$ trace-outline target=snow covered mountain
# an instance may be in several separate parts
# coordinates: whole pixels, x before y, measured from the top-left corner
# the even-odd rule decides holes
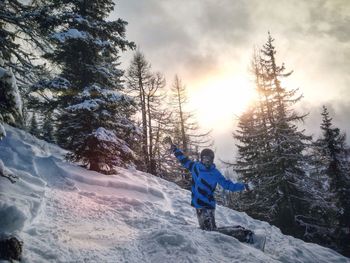
[[[6,173],[16,175],[21,179],[14,185],[0,176],[0,234],[14,234],[24,241],[23,262],[243,262],[350,262],[348,258],[342,256],[333,250],[299,240],[282,234],[279,229],[264,222],[252,219],[244,213],[218,206],[216,213],[218,226],[234,225],[238,224],[253,230],[265,231],[267,238],[265,253],[235,239],[216,232],[206,232],[198,229],[195,211],[190,205],[190,193],[174,184],[140,171],[120,169],[118,174],[108,176],[89,171],[67,162],[63,158],[65,151],[56,146],[37,139],[22,131],[5,125],[7,135],[0,143],[0,169]]]

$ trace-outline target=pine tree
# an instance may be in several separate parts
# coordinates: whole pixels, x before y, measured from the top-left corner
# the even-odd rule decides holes
[[[16,119],[16,123],[12,122],[11,125],[23,128],[23,124],[27,121],[27,114],[22,114],[27,112],[26,105],[27,105],[27,101],[28,88],[36,78],[38,74],[41,74],[41,67],[38,62],[36,54],[47,47],[40,34],[36,22],[40,15],[31,4],[31,1],[17,1],[2,0],[0,3],[0,55],[2,63],[1,68],[6,70],[8,76],[13,76],[13,82],[16,86],[15,90],[19,93],[15,97],[21,96],[15,100],[21,103],[21,117]]]
[[[253,196],[248,197],[245,205],[250,208],[247,212],[257,217],[268,221],[280,227],[284,233],[302,235],[303,233],[296,220],[310,204],[305,198],[306,194],[302,181],[305,177],[305,158],[303,152],[312,138],[304,135],[304,131],[299,131],[296,124],[304,119],[306,115],[298,115],[291,107],[300,100],[301,96],[295,97],[297,90],[288,90],[281,85],[281,78],[290,76],[291,72],[285,73],[285,65],[277,66],[275,57],[276,53],[270,33],[267,42],[263,47],[259,56],[258,63],[254,69],[259,99],[254,108],[241,117],[239,127],[236,138],[239,142],[239,157],[236,169],[240,174],[243,180],[252,180],[257,184]]]
[[[22,39],[27,36],[22,29],[27,29],[28,21],[24,19],[24,13],[25,5],[17,1],[0,1],[0,85],[0,141],[6,134],[6,133],[3,123],[7,123],[16,126],[20,126],[23,124],[22,119],[22,101],[17,84],[15,74],[24,75],[23,69],[28,69],[29,62],[28,55],[17,42],[19,34],[22,34]],[[9,179],[13,184],[18,177],[14,175],[4,167],[2,160],[0,160],[0,176]]]
[[[30,54],[23,49],[23,46],[18,43],[19,35],[25,40],[28,34],[30,20],[26,20],[25,17],[29,14],[26,12],[27,6],[19,1],[1,1],[0,4],[0,84],[0,138],[6,135],[2,123],[8,123],[17,126],[22,126],[22,103],[17,83],[16,74],[24,77],[31,66],[30,59]],[[30,33],[31,36],[35,33]]]
[[[322,131],[322,137],[315,142],[315,152],[318,156],[317,169],[321,176],[325,176],[329,186],[326,190],[330,192],[324,194],[334,205],[335,215],[335,221],[331,221],[329,227],[331,229],[336,229],[334,238],[335,238],[338,248],[337,250],[348,256],[350,255],[350,240],[349,236],[350,228],[350,162],[348,156],[348,149],[346,145],[346,136],[340,132],[339,128],[333,126],[332,119],[329,115],[327,107],[323,105],[322,118],[322,122],[320,127]]]
[[[18,88],[16,83],[16,79],[11,69],[4,69],[5,64],[2,56],[2,52],[0,52],[0,139],[6,135],[5,129],[2,124],[7,123],[16,126],[20,126],[22,123],[22,103]]]
[[[122,71],[118,67],[119,52],[134,47],[133,43],[125,40],[125,27],[127,23],[120,19],[114,21],[107,20],[108,15],[114,8],[114,2],[110,0],[95,1],[89,0],[54,1],[43,1],[41,26],[43,32],[50,36],[54,48],[53,52],[45,54],[45,57],[60,69],[58,76],[52,79],[43,79],[34,88],[38,91],[49,90],[52,94],[51,106],[57,109],[55,118],[57,122],[56,137],[59,145],[72,151],[67,157],[73,161],[80,161],[90,169],[107,173],[115,172],[113,167],[120,165],[125,166],[132,165],[136,157],[134,153],[130,148],[138,134],[138,130],[131,118],[135,111],[135,106],[133,100],[123,93]]]
[[[16,84],[16,80],[14,74],[12,73],[12,69],[8,69],[8,70],[4,68],[5,64],[2,56],[2,52],[0,50],[0,142],[6,134],[6,132],[3,123],[8,123],[16,126],[19,123],[21,123],[22,111],[22,105],[20,95]],[[5,167],[1,159],[0,160],[0,176],[7,178],[10,182],[14,183],[19,178],[16,176],[7,169]]]
[[[17,76],[21,76],[16,81],[22,84],[31,79],[34,68],[33,61],[35,60],[36,56],[29,51],[30,47],[34,47],[37,51],[42,50],[46,47],[45,43],[41,40],[40,33],[37,29],[36,19],[41,16],[25,1],[19,1],[15,0],[11,1],[7,0],[2,0],[0,3],[0,52],[2,52],[1,56],[3,63],[2,67],[9,69]]]
[[[269,170],[262,171],[262,166],[268,163],[272,160],[271,145],[272,140],[271,136],[272,132],[273,115],[271,99],[273,92],[264,72],[262,63],[261,54],[255,51],[252,60],[251,67],[251,71],[255,78],[256,91],[258,95],[258,98],[256,103],[249,106],[245,112],[239,117],[238,128],[233,135],[238,142],[237,146],[239,155],[235,167],[235,171],[239,173],[242,180],[251,182],[255,185],[259,187],[262,173],[269,173]],[[256,198],[255,202],[259,202],[258,193],[255,191],[245,197]],[[253,202],[245,202],[248,204]]]

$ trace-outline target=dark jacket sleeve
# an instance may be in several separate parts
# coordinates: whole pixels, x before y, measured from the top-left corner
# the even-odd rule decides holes
[[[245,185],[242,183],[234,183],[230,180],[226,179],[218,170],[217,173],[217,182],[225,189],[233,192],[238,191],[243,191],[245,189]]]
[[[174,145],[172,146],[172,150],[175,156],[180,162],[182,166],[191,172],[192,172],[195,165],[195,162],[191,160],[186,156],[183,153],[183,152]]]

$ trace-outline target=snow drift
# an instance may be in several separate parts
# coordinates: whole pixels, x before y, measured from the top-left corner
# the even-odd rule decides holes
[[[134,170],[119,169],[118,174],[107,176],[90,171],[64,161],[65,151],[54,145],[43,142],[20,130],[5,125],[7,135],[0,143],[0,159],[3,163],[2,169],[19,177],[19,182],[12,184],[4,178],[0,178],[0,234],[14,234],[24,241],[24,249],[23,262],[294,262],[350,262],[348,258],[342,256],[333,250],[299,240],[282,234],[279,229],[264,222],[252,219],[244,213],[237,212],[224,207],[217,206],[217,226],[233,225],[238,224],[253,230],[265,231],[267,238],[265,253],[230,237],[214,232],[206,232],[198,229],[195,211],[189,204],[190,193],[174,184],[148,174]]]

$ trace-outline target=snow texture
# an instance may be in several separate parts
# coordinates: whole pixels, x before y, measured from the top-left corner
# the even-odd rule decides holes
[[[11,171],[6,168],[2,160],[0,158],[0,176],[1,174],[6,176],[8,175],[12,175]]]
[[[99,104],[102,103],[103,103],[103,101],[99,99],[89,99],[91,100],[86,100],[81,103],[79,103],[68,107],[65,109],[71,111],[84,110],[93,111],[99,108]]]
[[[70,86],[71,85],[69,81],[67,79],[59,77],[54,78],[51,82],[50,80],[50,82],[48,86],[49,86],[54,89],[60,90],[64,89],[62,90],[67,90]]]
[[[87,39],[89,36],[90,35],[86,32],[82,32],[76,29],[72,28],[65,32],[57,33],[53,34],[52,38],[56,39],[62,43],[63,43],[67,40],[72,39]]]
[[[189,205],[190,193],[174,184],[148,174],[134,170],[120,169],[117,175],[103,175],[66,162],[63,157],[66,152],[54,145],[41,141],[22,131],[5,125],[7,135],[0,143],[0,158],[3,162],[2,169],[6,169],[21,178],[17,183],[11,184],[4,178],[0,178],[0,234],[14,234],[24,241],[24,249],[23,262],[186,262],[291,262],[295,263],[308,262],[350,262],[348,258],[342,256],[333,250],[299,240],[282,234],[279,229],[264,222],[253,219],[243,213],[219,206],[216,212],[218,226],[241,225],[255,231],[264,232],[267,236],[265,253],[235,239],[219,233],[202,231],[198,227],[194,209]]]
[[[93,135],[100,141],[105,141],[109,142],[118,143],[118,139],[114,132],[110,130],[108,130],[102,127],[99,127],[95,132],[94,130]]]
[[[98,94],[99,94],[110,102],[118,102],[124,99],[127,99],[127,96],[126,96],[120,92],[115,90],[111,90],[102,88],[97,84],[93,84],[85,88],[81,95],[82,98],[90,98],[92,94],[98,92]]]

